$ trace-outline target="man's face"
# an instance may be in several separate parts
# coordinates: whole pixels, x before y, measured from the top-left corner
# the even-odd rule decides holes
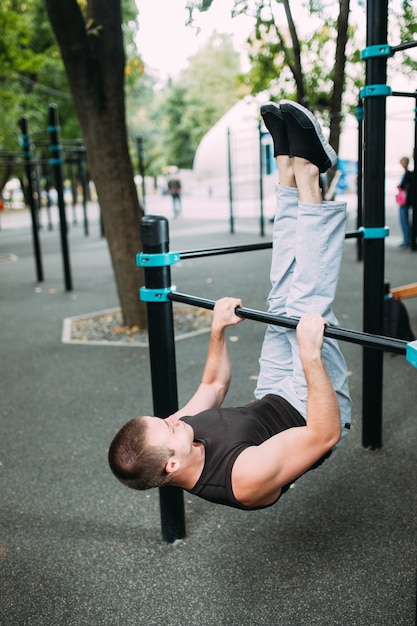
[[[147,443],[152,446],[174,451],[174,456],[180,460],[188,457],[191,451],[194,435],[193,429],[185,422],[172,416],[162,419],[157,417],[145,416],[147,431]]]

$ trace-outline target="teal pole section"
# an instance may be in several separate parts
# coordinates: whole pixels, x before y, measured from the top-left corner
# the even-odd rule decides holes
[[[147,302],[148,332],[154,415],[164,419],[178,410],[178,398],[173,313],[172,302],[168,301]],[[163,541],[170,543],[185,537],[185,521],[183,491],[177,487],[164,487],[159,490],[160,496],[160,510]],[[143,252],[147,254],[164,253],[169,251],[169,230],[168,221],[165,217],[149,215],[142,218],[141,225]],[[168,266],[144,267],[145,288],[152,290],[165,290],[171,287],[171,278],[170,267]]]

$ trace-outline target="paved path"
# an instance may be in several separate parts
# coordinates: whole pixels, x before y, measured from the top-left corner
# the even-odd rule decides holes
[[[161,542],[158,492],[138,493],[122,488],[109,472],[106,459],[107,446],[117,428],[130,416],[153,411],[147,349],[68,345],[60,342],[64,318],[118,305],[106,243],[100,236],[97,220],[91,218],[90,236],[85,238],[81,224],[70,227],[70,242],[74,292],[64,292],[58,230],[41,232],[46,278],[40,286],[35,282],[30,227],[25,215],[1,216],[4,231],[0,232],[1,370],[0,383],[0,624],[6,626],[367,626],[411,626],[415,623],[416,601],[417,533],[417,396],[416,373],[401,357],[384,356],[384,446],[378,453],[361,447],[361,349],[347,344],[343,346],[350,370],[354,428],[339,451],[320,468],[304,477],[277,505],[262,511],[245,512],[219,507],[185,494],[187,539],[173,546]],[[226,294],[241,295],[246,306],[263,308],[268,287],[269,251],[186,261],[173,268],[173,281],[182,290],[215,299]],[[229,235],[227,215],[219,217],[215,204],[194,205],[184,197],[184,216],[170,222],[173,247],[180,249],[236,244],[260,240],[257,220],[248,216],[237,222],[235,235]],[[233,405],[251,400],[257,373],[257,358],[264,330],[261,324],[246,322],[233,330],[230,348],[234,374],[228,400]],[[342,326],[360,329],[362,312],[362,266],[356,261],[355,242],[347,240],[336,310]],[[185,402],[195,388],[206,356],[206,334],[176,344],[180,402]],[[394,242],[386,245],[386,277],[396,285],[416,281],[417,256],[398,249]],[[406,301],[412,323],[417,332],[417,300]],[[160,210],[165,199],[156,198]]]

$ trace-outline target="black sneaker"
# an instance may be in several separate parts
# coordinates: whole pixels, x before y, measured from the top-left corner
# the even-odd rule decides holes
[[[290,156],[296,156],[304,158],[318,166],[320,172],[323,173],[337,162],[337,155],[325,138],[319,123],[311,112],[297,102],[286,100],[280,102],[280,109],[284,117],[286,126],[290,152]]]
[[[278,105],[272,102],[269,102],[261,106],[260,111],[265,124],[273,139],[274,153],[274,157],[281,155],[289,155],[289,147],[287,134],[284,117]]]

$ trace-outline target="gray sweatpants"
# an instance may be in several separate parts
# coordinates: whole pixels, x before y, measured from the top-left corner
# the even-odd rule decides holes
[[[277,208],[274,225],[272,260],[270,273],[272,286],[268,299],[270,313],[298,317],[307,312],[320,314],[332,325],[337,325],[337,320],[332,309],[338,281],[344,245],[346,217],[346,202],[326,202],[320,205],[299,203],[297,189],[280,185],[277,194]],[[279,395],[289,401],[306,419],[307,386],[299,353],[295,331],[268,324],[260,358],[260,370],[255,396],[258,400],[270,392]],[[336,341],[325,337],[322,353],[327,372],[337,393],[340,409],[343,436],[348,431],[344,424],[350,424],[351,414],[351,402],[348,388],[346,363]]]

